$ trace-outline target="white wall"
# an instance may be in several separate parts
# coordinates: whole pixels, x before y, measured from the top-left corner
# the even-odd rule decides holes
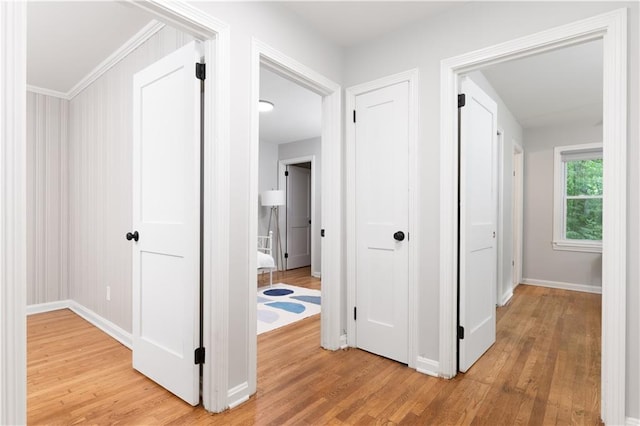
[[[58,98],[27,92],[27,179],[26,183],[27,193],[27,305],[63,300],[68,298],[67,263],[68,238],[67,195],[68,122],[69,102]]]
[[[248,271],[249,255],[249,242],[256,235],[249,235],[249,209],[255,207],[256,200],[249,200],[249,175],[246,168],[250,150],[250,121],[251,42],[254,37],[339,84],[342,79],[343,51],[322,37],[290,11],[278,3],[258,2],[192,2],[194,6],[231,25],[230,138],[231,199],[229,204],[230,214],[229,228],[233,230],[229,251],[229,313],[229,334],[230,338],[229,355],[229,388],[242,387],[249,381],[248,362],[254,363],[256,359],[249,359],[249,340],[256,336],[248,336],[248,309],[255,309],[255,304],[247,302],[250,282],[255,284],[255,271]],[[248,383],[247,396],[254,390],[252,383]],[[241,398],[242,394],[234,397]]]
[[[629,117],[640,117],[638,89],[639,70],[638,59],[640,50],[638,28],[638,2],[467,2],[428,20],[417,22],[373,41],[348,49],[345,55],[344,87],[348,87],[417,67],[420,73],[420,107],[421,117],[418,153],[420,190],[418,206],[421,223],[418,239],[419,277],[419,356],[438,361],[439,295],[439,176],[440,64],[441,60],[622,7],[629,7],[628,51],[629,55]],[[629,299],[627,322],[627,378],[627,415],[640,419],[640,343],[637,337],[640,333],[640,319],[638,306],[640,294],[637,284],[640,280],[639,192],[635,190],[640,184],[637,165],[640,158],[638,119],[629,121],[629,153],[628,269],[627,282]]]
[[[319,277],[321,273],[321,249],[320,226],[322,222],[321,211],[322,200],[321,199],[321,172],[322,168],[321,147],[321,137],[314,138],[278,145],[278,160],[285,160],[293,159],[311,155],[315,156],[315,163],[313,166],[314,180],[315,202],[311,232],[315,234],[316,238],[312,239],[313,244],[312,251],[312,274]]]
[[[132,77],[138,71],[189,42],[192,38],[171,28],[165,27],[70,101],[69,137],[69,297],[130,333],[132,329],[131,272],[132,261],[131,243],[125,239],[125,234],[132,228]],[[111,286],[111,301],[106,300],[106,286]]]
[[[503,207],[499,215],[502,222],[502,233],[498,232],[499,256],[501,255],[499,266],[502,272],[501,281],[497,283],[498,287],[498,303],[502,305],[512,294],[513,289],[512,280],[513,242],[513,204],[512,200],[513,188],[513,153],[514,141],[522,146],[523,131],[521,126],[499,95],[480,70],[469,74],[470,78],[497,103],[498,113],[498,127],[503,133],[503,146],[501,159],[502,169],[502,193]]]
[[[261,194],[265,191],[274,189],[278,189],[278,181],[277,177],[278,165],[278,145],[262,141],[260,141],[259,154],[259,165],[258,188],[259,193],[258,208],[258,235],[267,235],[269,218],[270,212],[270,208],[261,206]]]
[[[525,155],[524,160],[524,239],[523,262],[523,281],[538,280],[577,284],[598,287],[602,286],[602,255],[598,253],[575,252],[552,249],[553,226],[554,170],[554,147],[568,145],[602,142],[602,125],[594,126],[594,122],[532,129],[525,129],[524,136]]]

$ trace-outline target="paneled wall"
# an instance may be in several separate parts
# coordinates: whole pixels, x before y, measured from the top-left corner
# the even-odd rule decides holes
[[[68,230],[67,199],[67,173],[68,123],[69,101],[53,97],[27,92],[27,99],[27,233],[27,301],[29,305],[68,299],[67,270],[67,234]]]
[[[124,238],[132,225],[132,77],[138,71],[189,42],[193,38],[171,28],[166,27],[155,35],[70,101],[69,134],[69,297],[127,331],[132,331],[131,309],[131,243]],[[107,300],[107,287],[110,287],[110,301]]]

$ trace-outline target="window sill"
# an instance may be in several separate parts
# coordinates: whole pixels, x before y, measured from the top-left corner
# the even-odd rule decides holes
[[[602,253],[602,242],[589,242],[577,241],[564,240],[560,241],[553,241],[553,249],[555,250],[570,251],[579,252]]]

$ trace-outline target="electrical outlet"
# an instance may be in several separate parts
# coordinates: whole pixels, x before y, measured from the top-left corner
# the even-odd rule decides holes
[[[106,300],[109,301],[111,300],[110,287],[111,286],[107,286],[106,289]]]

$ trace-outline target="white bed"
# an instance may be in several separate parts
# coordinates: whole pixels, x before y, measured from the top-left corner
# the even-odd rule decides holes
[[[267,269],[269,272],[269,278],[270,288],[272,285],[272,274],[276,267],[275,262],[273,256],[273,248],[272,244],[273,240],[273,233],[274,232],[270,231],[268,236],[258,236],[257,244],[258,248],[257,257],[257,267],[258,271],[262,271],[264,273]]]

